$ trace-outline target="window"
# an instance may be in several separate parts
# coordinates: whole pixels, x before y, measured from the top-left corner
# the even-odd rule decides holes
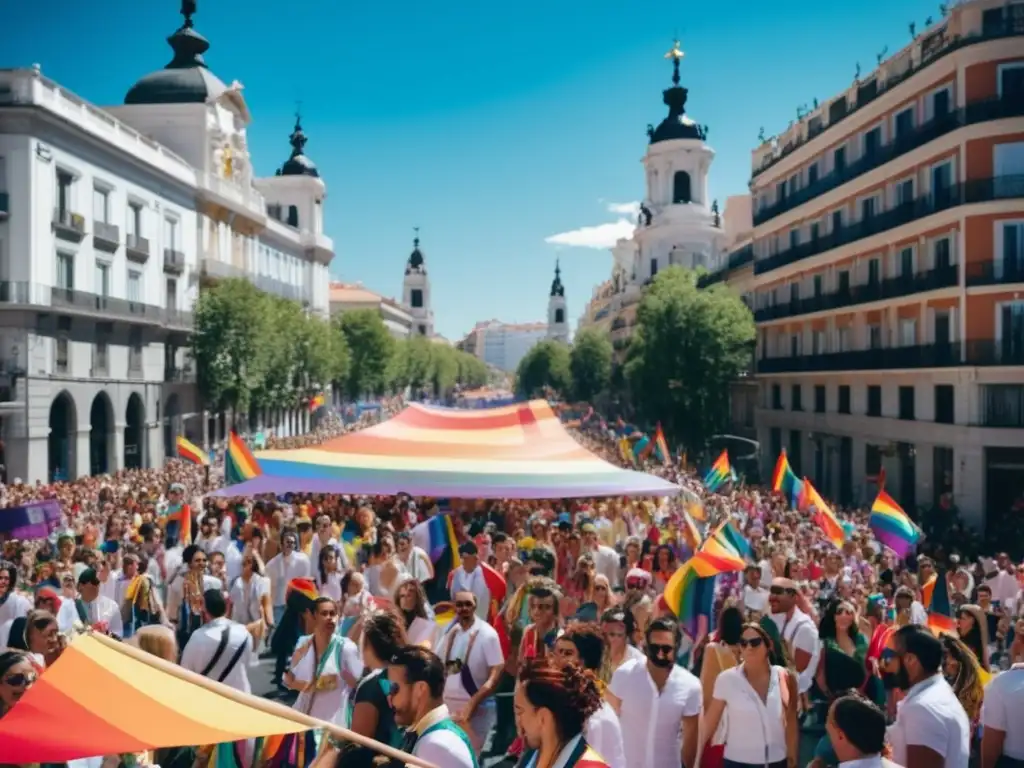
[[[950,343],[953,337],[952,330],[952,320],[950,310],[940,310],[935,312],[934,321],[934,343],[937,345],[946,345]]]
[[[818,179],[818,166],[816,162],[808,167],[808,186],[813,185]]]
[[[781,392],[781,386],[778,384],[772,384],[771,389],[771,395],[772,399],[771,401],[773,410],[783,410]]]
[[[826,353],[826,334],[824,330],[814,330],[812,336],[812,354],[818,355]]]
[[[934,396],[935,412],[934,421],[937,423],[948,424],[955,424],[955,418],[954,386],[949,384],[943,384],[934,386]]]
[[[788,454],[788,459],[793,471],[798,477],[802,475],[802,435],[800,430],[790,430],[789,441],[790,442]]]
[[[851,331],[849,327],[840,327],[837,332],[837,352],[845,352],[851,350],[851,344],[850,340],[851,336]]]
[[[142,206],[136,203],[129,203],[128,208],[126,226],[126,231],[129,236],[142,236]]]
[[[862,199],[861,204],[861,221],[869,221],[875,214],[875,198],[873,197]]]
[[[850,385],[840,385],[838,389],[838,403],[837,412],[843,414],[851,414],[851,392]]]
[[[58,168],[56,172],[57,191],[58,215],[61,221],[68,219],[72,211],[72,187],[74,182],[74,178],[72,174]]]
[[[844,294],[848,294],[850,290],[850,272],[847,270],[838,271],[837,282],[837,293]]]
[[[1024,222],[1009,222],[1003,224],[1001,230],[1002,241],[995,265],[995,276],[1000,279],[1013,279],[1024,280]],[[1024,67],[1020,70],[1024,73]]]
[[[947,162],[940,165],[933,167],[931,173],[931,191],[933,196],[940,198],[949,194],[949,191],[952,185],[952,165]]]
[[[899,402],[899,418],[902,420],[915,420],[915,386],[900,386],[898,390]]]
[[[823,385],[815,385],[814,390],[814,407],[815,413],[826,413],[826,387]]]
[[[129,270],[127,278],[127,298],[129,302],[136,303],[141,303],[143,299],[142,280],[142,272],[135,270]]]
[[[650,259],[650,273],[652,279],[657,275],[658,271],[658,260],[656,257]]]
[[[771,456],[778,456],[782,450],[782,446],[781,429],[777,427],[771,427],[769,434],[769,441],[771,449]]]
[[[868,349],[882,349],[882,333],[880,324],[874,323],[867,326]]]
[[[555,312],[555,316],[554,320],[555,324],[563,324],[565,321],[564,309],[560,308],[556,308]]]
[[[673,178],[673,203],[691,203],[691,182],[689,174],[684,171],[676,171]]]
[[[791,410],[796,411],[803,411],[802,402],[802,386],[799,384],[794,384],[791,388]]]
[[[777,184],[776,189],[776,201],[780,203],[785,201],[787,196],[787,181],[782,181]]]
[[[900,268],[899,273],[901,277],[908,279],[912,278],[914,273],[914,261],[913,257],[914,253],[913,248],[908,247],[901,250],[899,259],[900,261]]]
[[[419,325],[418,326],[418,331],[421,336],[426,336],[427,332],[427,330],[426,325],[422,324],[421,324]]]
[[[864,156],[869,158],[875,155],[881,144],[881,126],[877,126],[864,134]]]
[[[912,318],[902,318],[899,324],[901,346],[906,347],[915,346],[917,342],[917,337],[916,320]]]
[[[74,255],[63,253],[57,253],[56,283],[56,287],[65,290],[73,290],[75,285],[74,276]]]
[[[838,232],[842,229],[843,223],[843,214],[842,210],[837,210],[832,213],[831,220],[831,231],[833,234]]]
[[[845,161],[846,159],[846,152],[845,147],[839,147],[834,150],[833,157],[833,165],[834,169],[837,173],[841,173],[845,169],[846,165]]]
[[[815,298],[820,297],[823,293],[823,276],[819,274],[813,277],[813,294]]]
[[[69,359],[70,343],[68,338],[62,335],[55,338],[55,364],[56,372],[60,374],[67,374],[69,367]]]
[[[95,281],[94,289],[95,293],[104,298],[108,297],[110,293],[110,267],[109,263],[97,260],[96,264]]]
[[[166,289],[165,307],[172,310],[176,309],[178,305],[177,296],[177,280],[174,278],[167,278],[165,283]]]
[[[818,241],[820,232],[820,226],[818,222],[813,222],[810,226],[810,241],[815,244]]]
[[[132,327],[129,332],[129,340],[128,371],[134,373],[139,373],[142,369],[142,330],[138,327]]]
[[[879,283],[880,279],[880,262],[877,257],[869,260],[868,263],[868,268],[867,285],[875,285]]]
[[[800,243],[800,233],[798,228],[790,229],[789,236],[789,244],[790,248],[796,248]]]
[[[951,264],[951,255],[950,242],[949,238],[943,238],[933,242],[933,260],[935,269],[948,269]]]
[[[865,475],[868,477],[874,477],[878,475],[882,468],[882,459],[880,447],[876,444],[865,444]]]
[[[288,208],[287,224],[295,228],[299,228],[299,218],[298,207],[294,205],[290,205]]]
[[[100,188],[94,188],[93,193],[93,221],[103,223],[109,223],[109,193],[106,189]]]
[[[800,298],[800,284],[795,282],[790,285],[790,303],[795,304],[799,302]]]
[[[895,202],[896,206],[900,206],[912,204],[914,200],[914,180],[912,178],[898,182],[895,188]]]
[[[931,99],[932,109],[932,119],[941,119],[950,113],[950,90],[944,89],[933,94]]]
[[[909,136],[914,126],[914,113],[913,108],[909,108],[896,115],[894,122],[894,137],[897,142]]]
[[[1010,101],[1018,101],[1024,97],[1024,66],[1019,61],[1000,65],[998,75],[998,89],[1000,98]]]
[[[1015,364],[1024,363],[1024,301],[1015,301],[1002,304],[999,308],[999,315],[997,328],[998,338],[998,351],[1000,362],[1007,364]]]
[[[982,395],[982,417],[981,422],[984,426],[1001,427],[1024,428],[1024,385],[1014,384],[981,385]]]
[[[178,231],[178,220],[170,218],[165,218],[164,223],[164,245],[165,249],[175,251],[180,250],[179,246]]]
[[[868,385],[867,390],[867,410],[866,415],[879,418],[882,414],[882,389],[880,385]]]
[[[422,289],[415,288],[411,290],[410,299],[411,307],[417,309],[423,307],[423,293]]]
[[[801,338],[799,334],[792,334],[790,340],[790,349],[792,357],[799,357],[801,354]]]

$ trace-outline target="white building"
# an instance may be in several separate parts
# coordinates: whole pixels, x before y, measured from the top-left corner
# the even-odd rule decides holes
[[[420,240],[417,234],[414,240],[414,248],[407,261],[403,283],[403,303],[412,313],[414,320],[413,330],[416,334],[430,338],[434,337],[434,316],[431,308],[430,285],[425,263],[425,259],[419,247]]]
[[[473,331],[477,334],[474,352],[477,357],[489,365],[506,372],[514,372],[525,355],[540,341],[548,336],[548,325],[544,322],[516,324],[511,324],[491,321],[479,324]]]
[[[348,284],[340,282],[330,283],[330,313],[332,317],[340,313],[366,309],[370,309],[378,312],[391,335],[397,339],[407,339],[412,335],[415,322],[409,308],[392,299],[383,296],[366,288],[361,284]]]
[[[313,165],[300,153],[306,140],[296,125],[292,156],[274,179],[254,180],[244,132],[250,118],[237,81],[228,88],[207,69],[201,57],[210,44],[192,28],[193,3],[185,3],[185,23],[168,39],[175,54],[170,65],[137,81],[120,107],[97,108],[42,76],[39,70],[0,70],[0,216],[0,410],[7,476],[29,482],[113,471],[125,466],[158,466],[173,449],[176,434],[207,445],[225,433],[223,419],[203,418],[186,352],[200,277],[242,276],[268,291],[303,301],[312,311],[328,313],[328,266],[333,256],[333,242],[323,235],[321,208],[325,191]],[[259,418],[283,435],[303,431],[308,412],[297,407]]]
[[[555,275],[550,289],[548,307],[548,318],[546,332],[546,337],[566,344],[569,340],[569,328],[564,287],[562,283],[559,264],[556,259]]]

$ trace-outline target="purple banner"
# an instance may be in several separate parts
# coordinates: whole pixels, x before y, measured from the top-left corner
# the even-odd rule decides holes
[[[0,534],[5,534],[7,538],[22,540],[46,538],[59,525],[61,514],[60,503],[52,499],[27,504],[22,506],[0,509]]]

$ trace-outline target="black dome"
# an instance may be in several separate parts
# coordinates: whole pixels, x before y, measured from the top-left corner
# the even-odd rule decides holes
[[[673,62],[673,86],[663,91],[663,102],[669,109],[669,115],[655,128],[649,124],[647,130],[650,143],[681,139],[689,139],[706,140],[707,126],[700,126],[685,115],[685,107],[689,91],[680,85],[680,62],[684,55],[677,39],[672,50],[665,56]]]
[[[145,75],[130,88],[123,102],[130,105],[149,104],[200,103],[217,97],[226,90],[225,84],[207,69],[202,55],[209,49],[209,42],[193,28],[192,16],[196,9],[195,0],[183,0],[181,12],[185,19],[184,24],[167,39],[174,53],[172,60],[163,69]]]
[[[303,153],[307,139],[301,126],[300,118],[297,114],[295,127],[290,137],[292,152],[290,157],[276,173],[280,176],[298,176],[302,175],[319,178],[319,173],[314,163]]]
[[[425,272],[425,259],[419,247],[419,237],[414,238],[414,249],[410,255],[407,263],[406,274],[413,272]]]

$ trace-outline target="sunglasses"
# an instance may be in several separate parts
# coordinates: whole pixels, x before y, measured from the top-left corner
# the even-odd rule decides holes
[[[654,644],[648,643],[647,647],[648,651],[656,656],[673,656],[675,652],[675,648],[671,645]]]
[[[754,649],[764,645],[764,639],[760,637],[754,637],[752,638],[741,638],[737,644],[742,648],[748,648]]]
[[[30,673],[17,673],[8,676],[3,679],[4,684],[16,688],[25,687],[34,683],[37,678],[37,675]]]
[[[797,593],[793,590],[791,590],[780,587],[773,587],[769,589],[771,595],[780,595],[789,594],[794,595]]]

